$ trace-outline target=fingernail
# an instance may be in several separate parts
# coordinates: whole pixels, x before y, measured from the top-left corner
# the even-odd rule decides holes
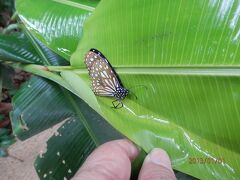
[[[150,153],[148,156],[149,156],[149,160],[153,163],[158,165],[162,165],[166,166],[171,167],[171,163],[169,158],[167,154],[164,150],[158,148],[154,148]]]

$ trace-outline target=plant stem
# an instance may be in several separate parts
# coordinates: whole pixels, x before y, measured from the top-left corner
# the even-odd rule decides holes
[[[48,70],[51,71],[60,72],[66,70],[72,70],[77,69],[71,66],[47,66]]]
[[[20,27],[19,24],[11,24],[9,25],[5,28],[3,29],[2,33],[5,34],[9,33],[10,32],[15,29],[18,29]]]
[[[12,21],[16,20],[16,19],[18,15],[19,14],[15,11],[13,15],[11,16],[10,20]]]

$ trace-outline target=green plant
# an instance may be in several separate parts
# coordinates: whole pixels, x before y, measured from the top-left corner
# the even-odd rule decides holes
[[[91,143],[93,148],[102,142],[96,133],[95,124],[91,127],[88,116],[90,112],[84,113],[85,109],[89,108],[85,102],[98,113],[96,117],[105,119],[114,127],[148,152],[154,147],[162,147],[170,154],[174,168],[198,178],[235,178],[239,176],[239,163],[240,158],[238,141],[239,119],[239,66],[238,7],[238,1],[191,1],[112,1],[103,0],[99,3],[98,1],[42,1],[18,0],[16,6],[20,20],[24,24],[23,29],[35,49],[30,50],[39,61],[30,60],[30,64],[12,63],[12,67],[19,68],[53,81],[58,84],[39,78],[31,81],[23,88],[39,86],[45,90],[51,87],[51,98],[61,99],[61,103],[53,99],[52,103],[59,103],[62,110],[54,120],[49,120],[54,116],[50,114],[41,119],[48,121],[40,128],[35,127],[35,121],[23,113],[24,109],[17,109],[23,107],[18,104],[24,96],[30,100],[25,102],[26,108],[32,103],[29,92],[23,91],[16,95],[14,101],[14,109],[11,115],[14,126],[15,135],[28,137],[63,119],[74,117],[81,121],[81,131],[75,132],[84,133]],[[142,85],[147,86],[147,89],[141,88],[132,89],[138,98],[128,97],[123,102],[126,107],[117,110],[111,108],[111,98],[101,97],[95,97],[90,88],[89,76],[83,62],[84,54],[91,48],[96,48],[103,52],[115,68],[126,88]],[[43,43],[58,54],[70,62],[70,66],[64,66],[60,63],[51,60],[51,56],[45,55]],[[46,171],[39,171],[40,177],[45,177]],[[25,113],[39,111],[25,108]],[[41,102],[36,93],[35,103]],[[41,111],[46,113],[47,107]],[[80,103],[85,104],[82,109]],[[37,162],[37,167],[42,166]],[[22,62],[28,58],[24,57]],[[225,6],[225,11],[221,10]]]

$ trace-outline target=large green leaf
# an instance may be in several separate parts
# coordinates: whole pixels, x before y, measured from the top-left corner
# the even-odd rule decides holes
[[[41,60],[39,56],[37,55],[35,50],[31,44],[27,41],[27,38],[24,34],[19,32],[20,33],[16,33],[9,35],[0,34],[0,60],[10,61],[26,63],[34,63],[41,64]]]
[[[24,32],[19,32],[13,33],[9,35],[0,34],[0,61],[7,61],[23,63],[29,63],[49,65],[68,65],[68,61],[67,61],[60,56],[56,54],[53,52],[37,39],[32,36],[31,34],[26,31],[25,32],[26,34],[22,33]],[[49,58],[45,60],[45,56],[41,54],[47,54],[45,55]]]
[[[0,64],[0,91],[1,89],[0,94],[0,103],[2,99],[2,89],[3,81],[2,77],[3,77],[2,71],[3,67],[1,63]]]
[[[239,168],[240,154],[238,141],[239,137],[238,133],[240,125],[239,117],[240,93],[239,85],[240,81],[238,65],[239,65],[239,40],[238,36],[239,24],[237,20],[238,1],[219,1],[215,3],[211,1],[158,1],[147,1],[143,2],[137,1],[126,2],[122,1],[107,1],[103,0],[86,23],[84,27],[84,35],[71,61],[72,66],[85,67],[83,61],[86,52],[93,47],[102,51],[116,69],[126,87],[133,87],[132,91],[137,95],[138,99],[130,98],[124,100],[125,108],[114,110],[109,108],[112,100],[102,97],[97,98],[106,119],[114,126],[147,151],[154,147],[163,147],[169,152],[174,167],[185,172],[200,178],[220,177],[231,178],[240,176]],[[224,163],[207,163],[206,159],[212,159],[224,158]],[[204,160],[194,165],[190,164],[192,159],[200,159]],[[147,88],[133,88],[144,84]],[[81,75],[82,78],[88,78]]]
[[[72,110],[70,104],[62,94],[63,93],[61,87],[53,83],[52,84],[48,83],[41,79],[34,77],[30,81],[26,82],[24,86],[14,95],[13,102],[13,109],[14,109],[11,113],[12,124],[14,133],[19,139],[25,139],[48,128],[57,123],[65,119],[69,118],[72,114]],[[51,101],[45,101],[49,99]]]
[[[46,149],[46,153],[41,154],[35,161],[35,168],[38,174],[40,179],[70,179],[77,171],[86,158],[92,151],[96,146],[89,135],[84,127],[80,122],[80,121],[73,117],[69,118],[58,130],[55,136],[53,136],[48,140]]]
[[[95,8],[99,1],[100,0],[82,0],[76,1],[68,0],[38,0],[34,1],[28,0],[19,0],[16,2],[17,10],[19,16],[27,28],[39,39],[50,48],[68,60],[76,48],[80,38],[82,37],[82,27],[85,20],[91,13]],[[32,6],[34,8],[28,8]]]
[[[89,78],[86,71],[80,69],[85,67],[83,62],[84,54],[91,48],[96,48],[102,51],[116,69],[126,88],[134,87],[130,90],[138,97],[127,97],[124,101],[125,107],[117,110],[110,108],[112,99],[104,97],[97,97],[101,110],[101,114],[117,129],[148,151],[154,147],[162,147],[167,150],[171,157],[174,168],[203,179],[216,178],[235,178],[240,176],[240,157],[238,132],[240,127],[239,114],[240,97],[238,59],[239,53],[238,49],[239,45],[239,1],[210,1],[206,0],[200,1],[139,1],[135,0],[129,1],[109,1],[103,0],[88,19],[84,26],[84,35],[76,51],[71,58],[71,64],[76,70],[62,72],[64,82],[69,84],[76,94],[84,99],[84,94],[79,93],[83,86],[86,90],[89,85]],[[27,27],[33,28],[33,33],[37,34],[34,28],[39,21],[34,12],[26,13],[26,6],[21,6],[23,1],[19,1],[19,12]],[[42,21],[43,31],[37,33],[46,38],[55,35],[52,31],[46,35],[49,23]],[[78,83],[76,73],[81,80],[81,86],[77,86],[68,80],[72,77]],[[93,107],[98,107],[90,97],[85,100]],[[64,36],[59,38],[66,43],[71,43]],[[224,159],[222,163],[215,162],[219,158]],[[62,47],[62,44],[55,44],[55,48]],[[139,88],[143,85],[148,88]],[[63,17],[68,19],[65,13]],[[61,19],[61,15],[57,17]]]
[[[2,71],[1,75],[2,81],[2,86],[1,90],[3,88],[7,89],[11,89],[11,90],[15,89],[12,78],[15,72],[13,68],[7,66],[1,63],[0,62],[1,71]]]
[[[152,0],[148,1],[130,1],[121,1],[117,3],[113,1],[106,3],[106,1],[101,2],[93,15],[88,20],[84,27],[84,36],[76,52],[80,52],[81,57],[77,57],[71,60],[73,65],[82,65],[83,56],[92,46],[104,52],[113,64],[118,67],[133,66],[141,67],[152,66],[178,66],[183,65],[187,66],[200,65],[226,65],[239,64],[239,53],[238,49],[239,43],[239,32],[238,11],[239,2],[235,0],[227,2],[223,0],[217,1],[211,1],[207,0],[199,1],[184,1],[180,0],[176,1],[164,1],[158,2]]]

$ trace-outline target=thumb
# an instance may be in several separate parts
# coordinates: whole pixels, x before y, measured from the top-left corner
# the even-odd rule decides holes
[[[139,174],[138,180],[147,180],[149,179],[154,180],[167,179],[172,180],[176,180],[176,178],[174,174],[172,169],[170,160],[167,154],[164,150],[157,148],[155,148],[147,155],[145,159]]]

